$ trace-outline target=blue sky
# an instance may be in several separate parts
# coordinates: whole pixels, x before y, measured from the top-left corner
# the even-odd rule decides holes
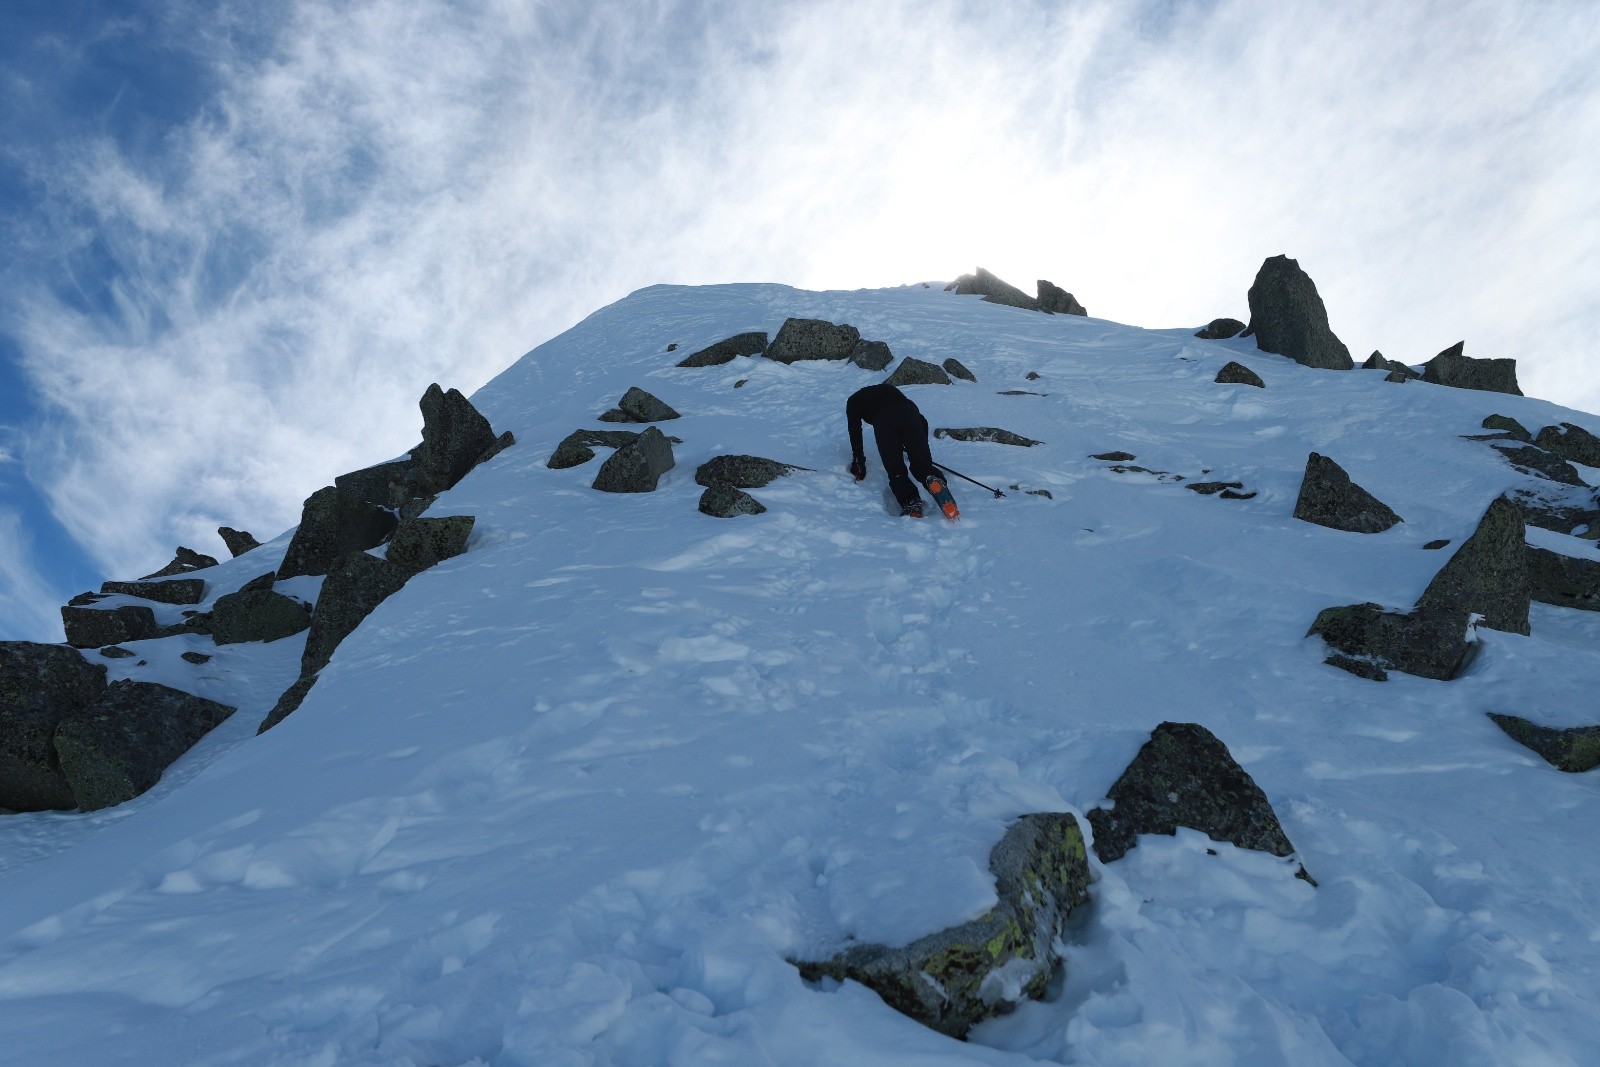
[[[1526,392],[1600,411],[1600,384],[1588,367],[1600,321],[1600,29],[1588,3],[1047,2],[525,3],[514,0],[340,0],[11,3],[0,17],[0,511],[0,638],[57,639],[56,606],[74,592],[159,567],[178,543],[220,554],[219,523],[270,536],[296,521],[300,500],[339,473],[403,452],[421,428],[415,400],[432,380],[471,391],[530,348],[602,305],[646,284],[758,280],[844,289],[950,277],[981,264],[1024,286],[1045,276],[1076,293],[1093,314],[1161,328],[1246,313],[1244,294],[1262,258],[1287,252],[1313,274],[1350,349],[1418,362],[1465,337],[1469,356],[1516,356]]]

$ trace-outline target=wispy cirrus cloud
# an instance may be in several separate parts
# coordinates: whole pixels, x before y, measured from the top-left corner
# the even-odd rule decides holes
[[[29,445],[30,470],[64,523],[112,573],[132,573],[167,558],[174,541],[206,544],[220,522],[270,534],[296,520],[299,500],[340,471],[393,455],[416,441],[416,398],[432,379],[471,390],[534,344],[623,293],[657,281],[774,280],[827,288],[893,284],[988,266],[1023,283],[1048,276],[1077,293],[1095,314],[1158,327],[1244,314],[1244,293],[1262,257],[1286,251],[1313,273],[1350,347],[1417,361],[1465,336],[1469,354],[1519,356],[1527,390],[1595,410],[1600,394],[1583,367],[1600,318],[1594,170],[1600,162],[1600,34],[1585,4],[1287,5],[1256,1],[991,5],[927,2],[517,4],[491,0],[299,0],[262,22],[256,4],[165,7],[174,41],[199,52],[215,91],[197,117],[154,145],[93,134],[35,159],[52,188],[25,254],[72,269],[14,286],[3,313],[49,414]]]

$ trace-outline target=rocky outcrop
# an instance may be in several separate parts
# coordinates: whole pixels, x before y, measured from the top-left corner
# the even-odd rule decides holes
[[[1037,298],[1036,303],[1037,309],[1048,314],[1067,314],[1081,316],[1086,316],[1086,309],[1073,295],[1048,280],[1040,279],[1036,281]]]
[[[314,685],[317,678],[316,673],[303,673],[280,697],[258,728],[258,735],[277,725],[299,708]]]
[[[128,801],[152,787],[170,764],[233,713],[234,708],[154,683],[123,680],[110,684],[104,697],[90,709],[63,722],[56,730],[54,741],[62,772],[81,811],[91,811]]]
[[[874,944],[856,945],[825,961],[793,961],[805,979],[854,980],[875,991],[891,1007],[940,1032],[961,1039],[979,1021],[1009,1011],[1024,998],[1040,998],[1061,958],[1057,947],[1065,935],[1067,919],[1088,900],[1089,872],[1081,830],[1071,814],[1034,814],[1021,817],[990,853],[989,866],[996,879],[997,904],[981,917],[897,948]]]
[[[1196,338],[1211,340],[1229,339],[1238,335],[1246,329],[1246,324],[1238,320],[1226,317],[1212,319],[1207,325],[1194,334]]]
[[[216,566],[218,562],[215,558],[179,545],[173,561],[154,573],[143,576],[142,580],[158,579]]]
[[[604,447],[618,449],[635,441],[639,435],[639,431],[619,430],[593,430],[581,429],[573,432],[561,441],[547,463],[547,467],[554,469],[564,469],[584,464],[595,457],[594,447]],[[679,438],[668,437],[670,443],[681,443]]]
[[[718,483],[709,485],[701,496],[697,506],[701,513],[714,517],[729,518],[744,515],[754,515],[764,513],[767,509],[761,503],[744,491],[731,485]]]
[[[1559,456],[1567,461],[1593,467],[1600,467],[1600,438],[1575,424],[1564,422],[1555,426],[1545,426],[1533,440],[1535,445]]]
[[[984,268],[978,267],[975,274],[961,276],[945,288],[945,292],[954,292],[959,295],[980,295],[985,301],[1034,311],[1040,310],[1038,300],[1000,279]]]
[[[334,562],[352,552],[361,551],[378,546],[392,533],[397,521],[394,515],[383,507],[369,502],[353,492],[328,485],[309,496],[304,503],[301,520],[276,575],[280,579],[303,575],[325,574]]]
[[[337,476],[334,483],[336,488],[353,497],[375,506],[391,510],[397,509],[414,494],[411,479],[413,464],[409,458],[387,462]]]
[[[856,343],[849,357],[850,362],[863,369],[875,372],[885,370],[894,358],[888,344],[881,341],[871,341],[862,339]]]
[[[444,391],[436,383],[430,385],[419,402],[424,421],[422,444],[411,452],[410,495],[416,497],[434,495],[452,487],[475,466],[515,441],[508,436],[496,437],[487,419],[456,389]]]
[[[146,640],[159,636],[161,629],[157,623],[152,609],[144,606],[128,605],[107,609],[67,605],[61,608],[61,612],[67,643],[75,648],[93,648],[130,641]]]
[[[383,601],[403,587],[409,575],[401,566],[358,551],[341,558],[328,572],[317,601],[302,658],[302,673],[319,671],[328,661],[339,644]]]
[[[1284,355],[1308,367],[1338,370],[1352,369],[1353,362],[1346,347],[1331,330],[1324,305],[1311,279],[1300,268],[1296,261],[1280,255],[1265,260],[1247,294],[1251,315],[1247,335],[1254,335],[1260,350]]]
[[[1578,558],[1532,546],[1526,546],[1526,559],[1529,595],[1532,600],[1557,606],[1600,612],[1600,561]]]
[[[1524,474],[1575,487],[1588,487],[1572,465],[1558,455],[1533,445],[1514,446],[1501,444],[1491,444],[1515,469]]]
[[[659,430],[650,426],[634,440],[619,448],[602,465],[593,483],[593,489],[614,493],[641,493],[654,491],[661,476],[675,465],[671,444]]]
[[[956,378],[975,383],[977,382],[976,376],[966,367],[952,356],[943,362],[942,367],[951,378]]]
[[[1527,443],[1532,443],[1533,437],[1525,427],[1518,421],[1509,417],[1498,414],[1491,414],[1482,421],[1481,426],[1486,429],[1506,434],[1515,439]]]
[[[786,364],[807,360],[845,360],[850,358],[861,338],[858,330],[854,326],[840,325],[817,319],[788,318],[764,353],[765,357]]]
[[[1044,443],[1004,429],[991,427],[978,427],[956,428],[939,427],[934,430],[934,437],[941,439],[946,438],[966,442],[996,443],[1020,447],[1030,447]]]
[[[885,383],[898,387],[916,385],[951,385],[949,377],[943,368],[927,362],[910,357],[904,357]]]
[[[1471,612],[1482,615],[1482,624],[1494,629],[1525,635],[1529,634],[1529,593],[1524,524],[1516,506],[1503,497],[1495,499],[1482,517],[1476,529],[1436,575],[1417,602],[1417,611],[1435,615],[1451,615]]]
[[[1362,365],[1364,369],[1378,369],[1386,371],[1391,375],[1397,374],[1408,380],[1422,377],[1416,372],[1401,362],[1388,359],[1379,351],[1375,350]]]
[[[1214,840],[1283,857],[1295,852],[1266,796],[1218,738],[1200,724],[1164,722],[1159,725],[1106,795],[1115,806],[1092,810],[1086,815],[1094,833],[1094,850],[1103,863],[1115,862],[1136,846],[1139,834],[1174,835],[1178,826],[1196,829]]]
[[[57,810],[75,806],[69,785],[60,770],[53,743],[56,728],[65,719],[97,703],[106,692],[106,666],[87,662],[77,650],[60,645],[18,641],[0,641],[0,807],[15,811]]]
[[[107,581],[102,583],[101,590],[102,595],[122,594],[171,605],[190,605],[198,603],[204,598],[206,583],[203,579],[175,579],[166,581],[137,582]]]
[[[1265,388],[1264,381],[1251,369],[1236,361],[1230,361],[1221,368],[1214,379],[1214,383],[1225,384],[1237,384]]]
[[[1460,341],[1424,364],[1422,378],[1429,383],[1458,388],[1523,395],[1516,381],[1516,360],[1509,358],[1478,359],[1464,356],[1464,341]]]
[[[767,348],[770,341],[766,332],[745,332],[725,339],[692,354],[678,363],[678,367],[695,368],[723,365],[738,357],[761,355]]]
[[[708,487],[723,485],[741,489],[758,488],[768,485],[777,478],[802,468],[761,457],[746,455],[726,455],[712,458],[696,469],[695,483]]]
[[[241,590],[218,598],[211,609],[210,630],[216,645],[250,642],[272,642],[301,632],[311,627],[311,607],[294,598],[269,590]]]
[[[650,423],[673,420],[681,417],[678,412],[655,396],[637,387],[630,387],[618,403],[618,408],[634,422],[643,423]]]
[[[260,546],[260,542],[248,532],[224,526],[218,528],[218,533],[233,558],[237,557]]]
[[[1334,461],[1313,451],[1308,458],[1293,516],[1300,520],[1343,531],[1361,533],[1378,533],[1390,528],[1403,520],[1390,508],[1350,479],[1347,473]]]
[[[444,560],[463,554],[475,523],[475,517],[468,515],[443,517],[426,517],[403,520],[398,524],[386,551],[386,560],[401,569],[408,577],[427,569]]]
[[[1558,769],[1570,773],[1583,773],[1600,765],[1600,725],[1559,729],[1540,726],[1518,716],[1489,712],[1488,716],[1512,739],[1532,750]]]

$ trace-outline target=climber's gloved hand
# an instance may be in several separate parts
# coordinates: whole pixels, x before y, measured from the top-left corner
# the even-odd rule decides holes
[[[853,458],[848,468],[850,473],[856,481],[864,480],[866,473],[866,467],[864,458]]]

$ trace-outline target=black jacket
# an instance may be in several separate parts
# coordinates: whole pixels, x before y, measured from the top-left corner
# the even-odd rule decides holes
[[[861,425],[863,421],[876,427],[915,425],[921,420],[921,413],[914,403],[897,388],[886,383],[866,387],[852,394],[847,401],[846,412],[852,459],[863,462],[865,458]]]

